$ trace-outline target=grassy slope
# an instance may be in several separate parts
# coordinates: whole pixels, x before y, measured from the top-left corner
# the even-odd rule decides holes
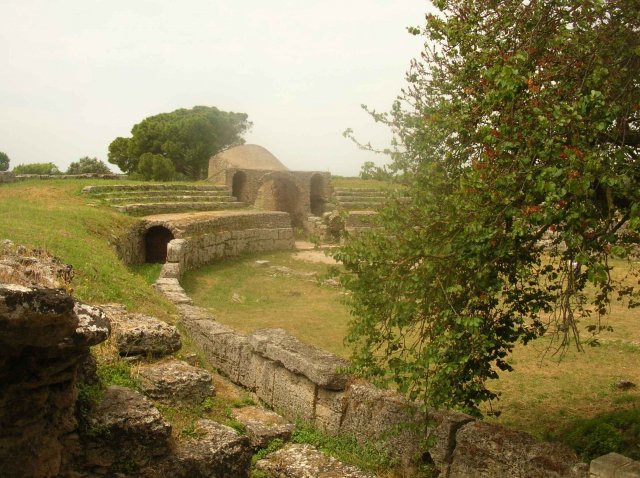
[[[81,194],[82,187],[89,184],[111,184],[107,181],[87,180],[31,180],[0,186],[0,239],[9,239],[18,244],[44,249],[74,267],[74,295],[84,301],[95,303],[121,302],[130,309],[165,317],[175,309],[169,302],[153,290],[145,280],[121,263],[109,243],[133,224],[135,219],[122,215]]]

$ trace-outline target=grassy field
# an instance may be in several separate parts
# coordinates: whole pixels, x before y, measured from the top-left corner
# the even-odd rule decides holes
[[[291,252],[276,252],[271,254],[253,255],[230,260],[189,272],[183,278],[182,285],[197,304],[210,309],[220,321],[246,333],[263,327],[279,327],[285,329],[303,341],[340,355],[347,356],[348,352],[342,341],[346,333],[348,312],[341,300],[341,292],[338,288],[322,284],[323,280],[330,276],[330,268],[326,265],[306,262],[293,258]],[[267,266],[256,266],[257,259],[270,261]],[[284,268],[292,269],[290,273],[282,272]]]

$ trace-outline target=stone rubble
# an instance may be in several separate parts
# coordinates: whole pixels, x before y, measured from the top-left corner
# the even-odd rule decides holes
[[[290,438],[294,430],[294,425],[288,422],[281,416],[274,412],[255,406],[248,406],[233,409],[231,413],[233,418],[243,424],[246,428],[246,433],[254,450],[267,447],[270,442],[275,439],[280,439],[286,442]]]

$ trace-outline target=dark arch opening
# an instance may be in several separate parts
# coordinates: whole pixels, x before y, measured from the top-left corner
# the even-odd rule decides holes
[[[233,176],[232,181],[232,196],[236,197],[239,201],[246,202],[247,199],[246,194],[246,188],[247,176],[245,172],[241,171],[237,171]]]
[[[145,263],[162,263],[166,262],[167,254],[167,247],[169,242],[174,239],[173,233],[165,227],[161,226],[153,226],[146,231],[145,238]]]
[[[295,183],[290,179],[282,177],[274,178],[272,189],[275,210],[287,212],[291,215],[292,225],[295,227],[302,227],[302,221],[303,217],[301,203],[301,195],[299,190]]]
[[[316,174],[311,177],[310,186],[310,209],[312,214],[316,216],[321,216],[325,211],[325,207],[326,199],[324,193],[325,186],[324,179],[320,174]]]

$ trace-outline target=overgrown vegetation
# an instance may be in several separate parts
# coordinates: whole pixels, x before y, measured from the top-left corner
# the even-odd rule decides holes
[[[226,148],[244,143],[243,134],[249,130],[251,125],[246,114],[222,111],[214,107],[196,106],[190,109],[179,109],[169,113],[163,113],[146,118],[131,128],[132,137],[118,137],[109,144],[108,160],[127,173],[137,173],[146,179],[165,180],[172,179],[173,172],[177,172],[182,178],[199,179],[206,177],[209,157]]]
[[[17,165],[13,168],[12,172],[16,174],[25,174],[48,175],[53,175],[60,174],[60,170],[58,168],[54,163],[49,162],[47,163],[37,163],[23,164]]]
[[[402,95],[388,116],[374,113],[375,120],[386,122],[397,136],[391,167],[405,174],[408,184],[405,200],[390,203],[379,215],[381,229],[347,244],[337,256],[349,271],[344,283],[351,294],[352,322],[347,340],[354,347],[353,370],[377,382],[392,385],[411,399],[419,399],[426,406],[457,407],[479,416],[482,403],[498,397],[490,381],[513,368],[508,359],[515,346],[545,335],[555,338],[550,345],[562,355],[571,344],[581,351],[586,338],[601,331],[614,294],[637,306],[637,278],[627,282],[612,278],[612,258],[630,259],[625,270],[634,276],[640,227],[640,120],[637,113],[640,94],[640,4],[636,1],[529,1],[441,0],[433,3],[440,12],[427,16],[426,26],[410,30],[425,37],[425,49],[420,59],[413,60]],[[581,329],[580,321],[589,320],[589,330]]]

